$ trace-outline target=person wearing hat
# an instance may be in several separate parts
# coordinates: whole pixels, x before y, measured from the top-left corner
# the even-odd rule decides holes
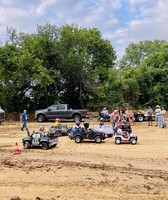
[[[39,128],[40,134],[40,136],[43,137],[47,135],[47,133],[45,131],[45,127],[42,125],[41,124]]]
[[[22,127],[21,129],[23,132],[25,128],[27,132],[29,135],[29,131],[27,127],[27,112],[25,109],[23,113],[21,116],[20,121],[22,121],[23,125],[22,123]]]
[[[109,114],[108,110],[104,107],[102,111],[101,112],[103,118],[108,119],[109,119]]]
[[[159,105],[157,105],[155,111],[155,113],[156,117],[155,115],[156,121],[156,125],[154,126],[160,126],[160,120],[161,122],[160,118],[160,114],[161,110]]]

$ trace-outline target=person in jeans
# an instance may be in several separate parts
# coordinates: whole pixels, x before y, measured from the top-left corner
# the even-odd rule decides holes
[[[29,135],[29,131],[27,127],[27,112],[25,109],[22,115],[21,114],[21,119],[20,119],[22,122],[23,123],[22,126],[21,130],[24,131],[25,128],[26,130]]]
[[[109,119],[109,114],[108,110],[104,107],[102,111],[101,112],[103,118],[108,119]]]
[[[154,126],[160,126],[160,112],[161,110],[159,105],[157,105],[155,110],[156,118],[156,125]]]
[[[110,121],[112,124],[112,128],[113,132],[114,132],[116,120],[116,110],[115,110],[111,113],[110,117]]]
[[[166,119],[165,121],[166,117],[166,111],[163,107],[160,112],[161,126],[161,128],[166,128]]]
[[[149,106],[147,112],[148,126],[152,126],[152,118],[153,108],[152,110],[151,106]]]

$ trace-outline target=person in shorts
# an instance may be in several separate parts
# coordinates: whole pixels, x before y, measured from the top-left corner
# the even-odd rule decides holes
[[[152,110],[151,106],[149,106],[147,112],[148,126],[152,126],[152,118],[153,108]]]

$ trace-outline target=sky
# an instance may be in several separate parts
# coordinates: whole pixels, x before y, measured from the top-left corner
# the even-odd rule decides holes
[[[59,27],[66,24],[70,25],[74,23],[86,28],[96,28],[100,30],[103,38],[109,40],[117,54],[118,59],[121,59],[124,54],[125,49],[131,42],[136,43],[145,40],[153,40],[157,39],[162,40],[168,40],[168,0],[0,0],[0,40],[2,43],[5,39],[7,27],[11,27],[16,28],[17,32],[31,33],[35,32],[37,28],[37,25],[43,25],[47,23],[53,24]]]

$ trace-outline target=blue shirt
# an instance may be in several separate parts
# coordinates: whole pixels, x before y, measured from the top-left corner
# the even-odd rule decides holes
[[[21,116],[22,118],[22,122],[26,122],[27,120],[27,114],[23,113]]]

